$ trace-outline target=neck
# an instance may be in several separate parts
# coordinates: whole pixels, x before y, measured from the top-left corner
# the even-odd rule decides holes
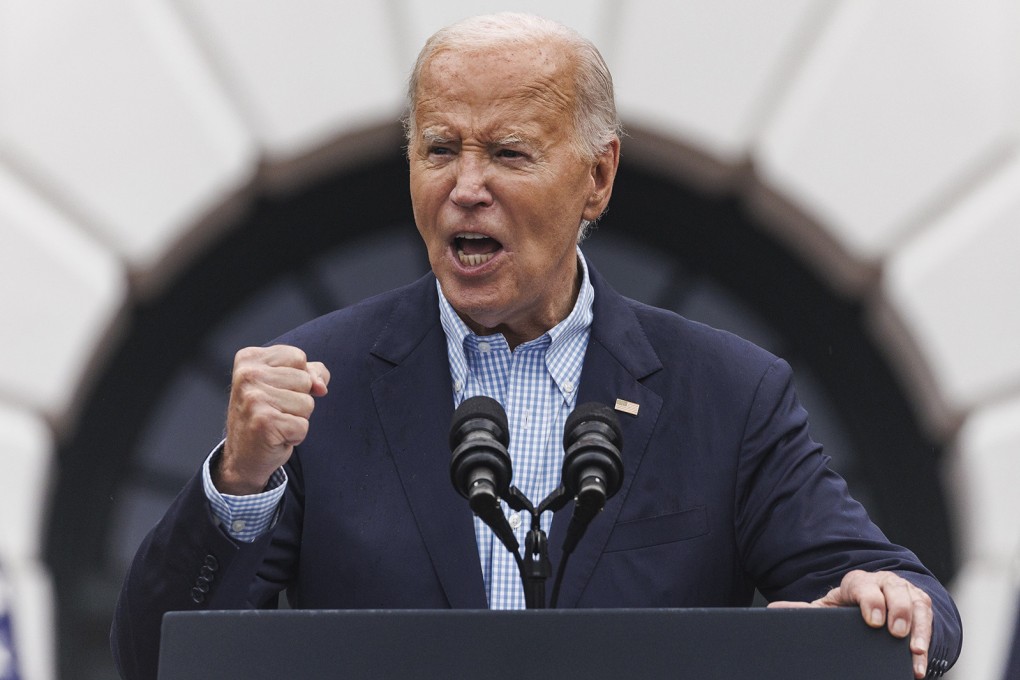
[[[527,319],[522,319],[519,323],[511,322],[502,323],[492,327],[484,326],[458,310],[457,313],[471,331],[480,336],[500,334],[505,338],[511,350],[522,344],[538,338],[569,316],[576,303],[583,278],[582,266],[578,263],[576,271],[566,295],[560,297],[559,302],[549,308],[545,314]]]

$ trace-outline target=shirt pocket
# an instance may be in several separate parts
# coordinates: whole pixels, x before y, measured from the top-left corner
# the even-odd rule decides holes
[[[648,547],[686,540],[707,534],[709,530],[707,512],[705,506],[697,506],[674,513],[621,522],[614,527],[604,552],[609,553]]]

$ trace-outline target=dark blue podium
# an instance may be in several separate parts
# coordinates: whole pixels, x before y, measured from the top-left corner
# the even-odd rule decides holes
[[[555,679],[616,680],[664,679],[719,680],[748,677],[757,680],[908,680],[913,677],[908,642],[867,626],[856,608],[824,610],[710,609],[656,610],[540,610],[505,612],[461,610],[254,611],[170,612],[164,619],[158,680],[195,680],[201,678],[259,680],[330,678],[355,680],[483,678],[487,680]]]

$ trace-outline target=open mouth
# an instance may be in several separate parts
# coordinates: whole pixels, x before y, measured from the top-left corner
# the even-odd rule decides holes
[[[461,263],[468,266],[478,266],[484,264],[490,260],[502,249],[502,245],[496,240],[480,234],[470,233],[462,233],[455,236],[454,243],[458,258]]]

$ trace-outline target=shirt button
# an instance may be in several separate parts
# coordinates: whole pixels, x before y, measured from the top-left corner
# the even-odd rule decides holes
[[[572,381],[568,380],[563,383],[563,388],[567,393],[571,393],[574,389],[574,385]]]
[[[482,341],[478,343],[478,348],[481,353],[488,353],[491,348],[489,342]]]
[[[511,527],[515,530],[520,527],[521,523],[520,512],[516,512],[510,516],[509,521]]]
[[[464,384],[462,380],[456,380],[454,383],[454,388],[455,392],[460,392],[464,389]]]
[[[236,520],[232,522],[231,527],[232,531],[236,533],[242,532],[246,526],[246,522],[242,520]]]

